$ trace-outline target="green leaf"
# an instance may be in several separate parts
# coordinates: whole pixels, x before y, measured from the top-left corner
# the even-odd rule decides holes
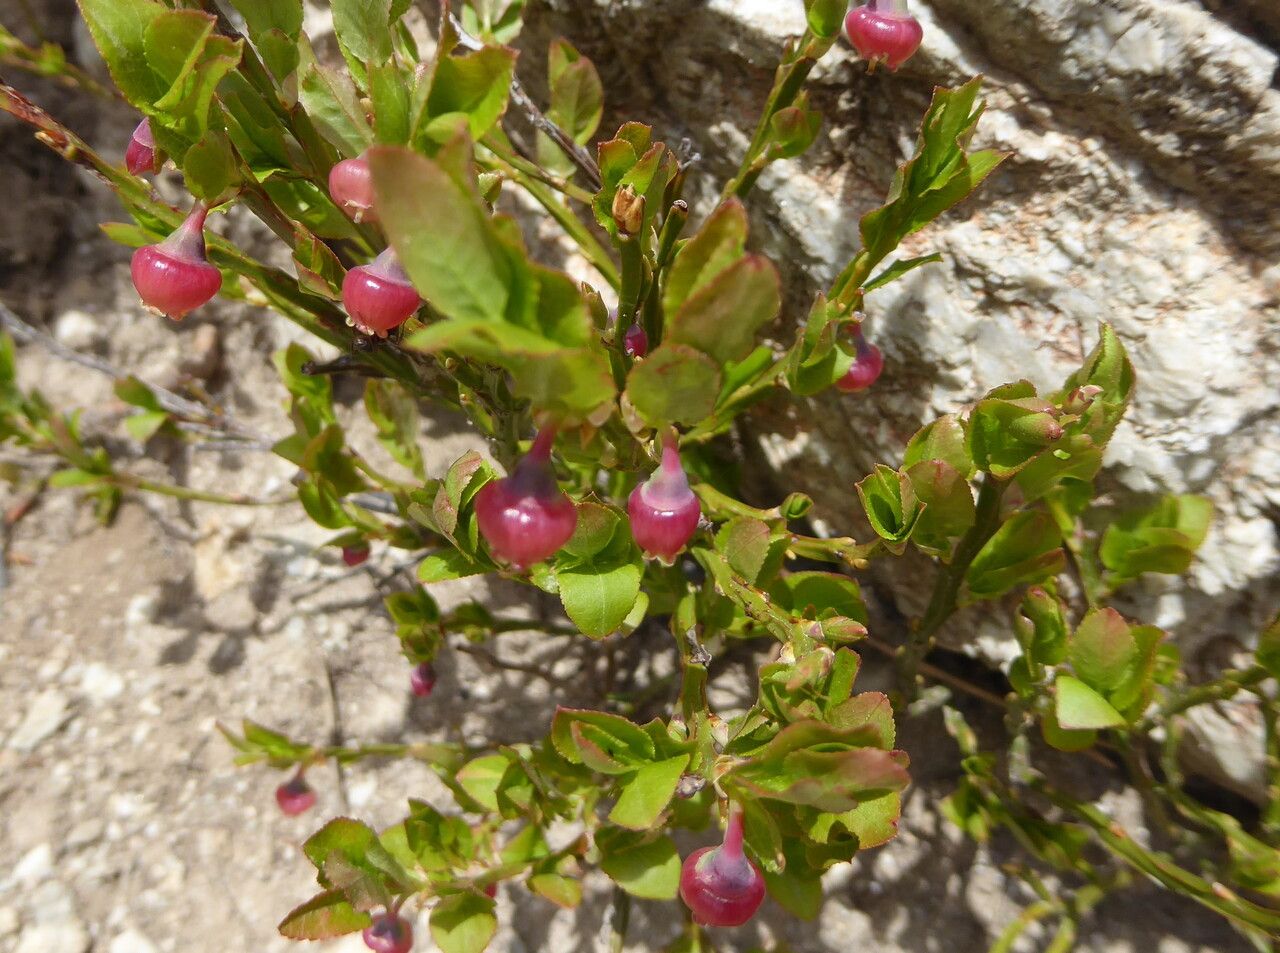
[[[862,217],[860,229],[869,268],[884,259],[906,237],[922,228],[969,195],[1004,160],[1004,155],[990,151],[969,153],[965,150],[984,108],[975,103],[982,78],[978,77],[956,89],[938,88],[923,122],[915,153],[896,173],[886,204]]]
[[[620,797],[608,817],[611,822],[635,830],[646,830],[652,827],[666,809],[689,762],[689,755],[680,756],[644,765],[632,776],[622,781]]]
[[[387,62],[392,56],[393,48],[391,29],[391,0],[331,0],[334,28],[344,52],[366,66],[378,66]]]
[[[355,910],[340,890],[330,890],[320,894],[291,911],[276,928],[282,936],[294,940],[323,940],[332,939],[361,930],[371,925],[373,919],[368,913]]]
[[[924,508],[917,498],[912,481],[905,475],[882,464],[877,466],[876,471],[857,484],[858,493],[873,530],[883,539],[894,546],[903,546],[910,539]]]
[[[712,360],[701,352],[685,345],[663,343],[643,361],[636,362],[628,377],[627,396],[641,417],[654,427],[670,423],[692,425],[700,422],[712,413],[721,383],[721,373]]]
[[[297,40],[301,32],[304,14],[302,0],[230,0],[231,5],[244,17],[251,37],[255,39],[271,30],[277,30],[292,40]]]
[[[193,195],[210,205],[220,204],[230,190],[240,182],[240,175],[230,141],[224,132],[218,131],[209,131],[189,149],[182,160],[182,169],[185,183]]]
[[[369,91],[374,110],[374,120],[377,140],[380,144],[404,145],[409,143],[411,135],[410,74],[394,63],[371,67],[368,71]]]
[[[821,128],[822,116],[819,111],[808,108],[808,93],[803,91],[795,100],[795,105],[781,109],[771,117],[769,127],[769,144],[766,156],[768,161],[786,158],[796,158],[808,150],[816,139]]]
[[[958,471],[949,464],[940,460],[927,460],[914,465],[905,471],[917,499],[923,508],[911,540],[922,550],[946,557],[951,553],[951,540],[963,535],[975,522],[976,510],[970,485]]]
[[[1059,726],[1072,730],[1092,730],[1122,726],[1125,720],[1103,697],[1083,682],[1071,676],[1059,675],[1055,682],[1055,717]]]
[[[573,909],[580,905],[582,900],[582,885],[578,880],[555,873],[543,873],[530,876],[526,883],[530,890],[564,909]]]
[[[477,562],[458,550],[449,549],[427,555],[419,565],[417,572],[419,581],[425,585],[482,574],[489,571],[489,567]]]
[[[437,904],[430,914],[430,930],[432,938],[444,953],[482,953],[491,941],[497,929],[497,919],[494,913],[494,900],[468,892],[444,897]]]
[[[451,318],[504,322],[510,291],[519,272],[500,243],[473,183],[458,182],[435,161],[403,149],[377,146],[368,153],[381,219],[412,282],[437,310]]]
[[[171,85],[155,72],[148,63],[145,50],[145,38],[148,27],[159,18],[171,12],[156,0],[78,0],[81,13],[117,87],[134,106],[149,111],[154,103],[162,97]]]
[[[720,205],[707,220],[695,236],[683,244],[669,269],[663,294],[663,309],[669,316],[677,313],[686,301],[743,257],[748,229],[746,209],[735,199]]]
[[[585,58],[566,40],[559,38],[550,43],[548,62],[550,96],[551,103],[546,116],[581,145],[585,145],[597,131],[603,114],[604,95],[601,80],[592,62]]]
[[[692,294],[668,320],[667,336],[672,343],[688,345],[712,357],[721,365],[745,358],[753,348],[757,331],[776,316],[781,306],[780,281],[777,271],[767,259],[753,255],[740,259]]]
[[[426,105],[428,121],[455,114],[465,115],[470,135],[478,141],[495,126],[507,108],[516,55],[514,51],[501,47],[486,47],[480,50],[460,56],[442,56],[437,63]]]
[[[1138,647],[1130,631],[1129,625],[1116,610],[1109,608],[1091,610],[1082,620],[1069,642],[1068,659],[1077,676],[1087,685],[1105,696],[1123,681],[1138,659]]]
[[[1169,495],[1145,510],[1123,513],[1109,523],[1103,537],[1099,553],[1104,566],[1121,579],[1133,578],[1146,572],[1180,575],[1189,569],[1196,551],[1206,538],[1213,511],[1212,503],[1205,497],[1189,495]]]
[[[1020,585],[1041,582],[1061,572],[1065,565],[1065,556],[1061,548],[1061,535],[1051,518],[1039,511],[1017,513],[1002,525],[974,559],[965,578],[972,599],[993,599]]]
[[[675,844],[669,837],[663,836],[649,842],[634,843],[628,840],[624,845],[612,850],[613,845],[602,846],[601,868],[612,880],[629,893],[642,899],[671,900],[677,896],[681,863]]]
[[[721,528],[716,537],[716,547],[722,554],[732,569],[753,585],[759,581],[775,542],[772,530],[766,523],[760,520],[745,517],[732,520]]]
[[[299,84],[299,99],[305,111],[324,135],[344,156],[360,156],[373,140],[373,133],[354,87],[347,76],[317,63],[309,63],[303,67]]]
[[[967,479],[974,475],[975,468],[967,448],[967,435],[964,421],[956,415],[947,415],[927,425],[915,434],[909,442],[904,455],[903,467],[907,468],[928,460],[939,460],[948,464]]]
[[[459,770],[456,777],[459,784],[475,801],[490,811],[498,811],[497,789],[510,764],[510,759],[504,754],[493,754],[474,759]]]
[[[773,595],[794,614],[802,617],[819,619],[834,616],[852,619],[864,625],[868,622],[867,610],[861,595],[860,585],[853,579],[840,574],[817,571],[787,573],[773,588]]]
[[[416,401],[404,386],[396,382],[388,380],[371,379],[366,385],[365,404],[366,411],[377,432],[379,440],[397,462],[413,472],[420,480],[425,478],[423,458],[417,440],[419,421]]]
[[[968,448],[976,467],[1003,480],[1016,474],[1063,436],[1063,429],[1053,416],[1053,405],[1034,396],[1034,389],[1025,382],[995,391],[993,395],[1004,392],[1016,395],[1008,399],[992,396],[979,402],[970,417],[968,433],[969,439]]]
[[[1031,659],[1038,664],[1054,665],[1066,659],[1068,634],[1066,621],[1062,604],[1059,599],[1039,587],[1029,589],[1022,604],[1021,611],[1032,622],[1031,640],[1023,649]]]
[[[574,764],[583,764],[583,752],[580,739],[585,737],[589,744],[602,749],[610,759],[626,762],[634,767],[651,762],[655,756],[654,740],[641,727],[620,716],[598,711],[568,709],[560,707],[552,722],[551,740],[554,747],[564,758]],[[586,735],[580,729],[584,727],[590,729]]]
[[[644,569],[641,555],[627,533],[622,532],[617,534],[607,549],[589,561],[577,562],[563,568],[557,563],[555,577],[566,613],[582,633],[592,638],[602,638],[617,630],[628,616],[638,597]]]
[[[788,863],[783,871],[773,872],[767,869],[763,870],[766,885],[769,895],[791,914],[803,920],[811,920],[817,917],[821,909],[823,893],[820,871],[805,869],[804,863]]]
[[[935,253],[926,256],[896,261],[870,280],[863,286],[863,290],[868,292],[884,286],[900,278],[906,274],[926,264],[942,262],[942,254]]]
[[[844,21],[848,8],[847,0],[805,0],[806,16],[809,27],[816,36],[827,39],[837,36]]]

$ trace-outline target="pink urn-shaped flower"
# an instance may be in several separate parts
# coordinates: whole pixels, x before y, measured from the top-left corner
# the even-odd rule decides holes
[[[538,435],[529,453],[518,463],[510,476],[487,484],[476,496],[475,507],[479,528],[493,554],[519,570],[547,559],[566,544],[576,529],[577,511],[571,500],[559,489],[550,460],[550,453],[555,434],[554,428],[547,427]]]
[[[211,300],[222,287],[222,275],[217,268],[208,263],[203,231],[208,209],[202,204],[197,204],[182,225],[159,244],[137,249],[132,257],[131,272],[133,284],[145,305],[177,320]]]
[[[687,544],[697,529],[701,515],[700,501],[692,491],[681,463],[675,439],[671,437],[664,442],[661,465],[648,480],[638,485],[629,497],[628,510],[633,538],[646,554],[670,563]]]
[[[343,279],[343,301],[353,325],[363,333],[386,337],[388,332],[401,325],[419,309],[421,299],[392,249],[389,247],[369,264],[352,267]]]
[[[702,848],[690,855],[683,863],[680,881],[680,895],[693,914],[695,920],[703,925],[729,927],[742,925],[753,916],[763,901],[765,885],[761,869],[745,856],[743,848],[743,819],[741,809],[734,805],[731,810],[722,846]]]
[[[861,56],[874,65],[883,61],[891,70],[896,70],[916,52],[923,39],[923,30],[919,22],[906,11],[906,0],[870,0],[866,4],[850,11],[845,20],[845,28],[851,42]]]

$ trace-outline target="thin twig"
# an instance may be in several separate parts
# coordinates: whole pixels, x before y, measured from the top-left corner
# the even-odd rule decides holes
[[[585,175],[588,184],[593,191],[598,191],[602,185],[601,173],[598,165],[587,149],[578,144],[574,138],[546,117],[526,92],[519,80],[513,76],[510,89],[511,100],[519,107],[534,127],[546,134],[563,150],[578,169]],[[458,35],[460,45],[474,51],[485,48],[483,42],[467,32],[458,18],[450,12],[449,17],[451,24]]]
[[[230,419],[206,406],[161,387],[142,382],[155,396],[160,407],[167,412],[196,419],[192,423],[178,425],[198,433],[197,427],[204,427],[218,435],[232,434],[255,445],[273,446],[275,441],[268,436]],[[0,323],[16,339],[24,343],[37,345],[59,359],[90,369],[119,381],[131,376],[107,361],[67,347],[45,332],[34,327],[5,305],[0,302]]]

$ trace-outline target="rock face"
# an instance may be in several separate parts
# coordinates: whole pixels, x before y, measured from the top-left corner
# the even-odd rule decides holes
[[[921,52],[896,74],[868,73],[844,42],[815,71],[810,91],[825,117],[823,135],[808,156],[772,167],[754,197],[755,243],[780,263],[788,284],[788,309],[775,334],[786,343],[815,291],[827,285],[857,247],[857,218],[881,201],[895,165],[907,155],[931,88],[985,74],[988,106],[975,145],[1009,150],[1011,158],[980,192],[943,221],[908,240],[903,257],[941,251],[945,259],[867,297],[868,333],[885,351],[888,367],[877,389],[856,397],[825,395],[782,419],[761,415],[752,422],[781,487],[812,493],[822,523],[841,532],[863,533],[853,486],[877,461],[896,462],[908,437],[927,419],[967,407],[989,387],[1025,376],[1042,388],[1055,387],[1094,344],[1098,320],[1111,321],[1130,349],[1140,377],[1136,403],[1112,447],[1100,486],[1120,503],[1163,492],[1206,493],[1218,508],[1213,530],[1188,580],[1160,578],[1129,588],[1120,608],[1171,629],[1190,652],[1223,635],[1248,645],[1280,603],[1276,520],[1280,511],[1280,96],[1271,4],[1223,4],[1222,16],[1190,0],[1115,0],[1106,4],[1070,4],[1047,0],[994,0],[977,8],[960,0],[912,4],[927,33]],[[534,35],[566,34],[600,65],[615,117],[642,118],[671,144],[687,137],[704,162],[694,174],[709,199],[743,152],[785,39],[803,30],[802,2],[537,0],[529,17]],[[889,579],[898,607],[915,613],[923,596]]]

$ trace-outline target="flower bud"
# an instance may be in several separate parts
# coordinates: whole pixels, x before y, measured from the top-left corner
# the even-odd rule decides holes
[[[377,219],[374,209],[374,192],[370,167],[364,155],[357,158],[343,160],[334,165],[329,174],[329,190],[331,199],[355,222],[375,223]]]
[[[763,901],[765,885],[761,869],[743,853],[743,819],[741,809],[735,805],[731,809],[722,846],[702,848],[690,855],[683,864],[680,881],[680,895],[698,923],[709,926],[740,926],[752,917]]]
[[[300,771],[289,781],[281,785],[276,789],[275,796],[280,810],[287,816],[292,817],[300,815],[307,811],[316,803],[317,797],[316,793],[305,780]]]
[[[611,213],[619,232],[628,237],[636,235],[640,230],[643,224],[646,202],[644,196],[638,194],[632,186],[627,185],[618,189],[612,202]]]
[[[623,342],[624,351],[631,358],[642,358],[646,356],[649,348],[648,336],[643,327],[638,323],[633,323],[625,332]]]
[[[144,118],[133,131],[126,153],[125,160],[126,167],[131,175],[140,176],[145,173],[156,173],[160,171],[160,163],[150,125],[149,119]]]
[[[690,488],[674,438],[668,438],[664,444],[661,465],[649,479],[635,487],[628,501],[628,510],[633,538],[646,554],[670,565],[696,532],[701,515],[700,502]]]
[[[843,392],[850,393],[867,389],[877,381],[883,371],[884,363],[883,356],[879,348],[868,343],[865,338],[860,324],[854,332],[854,338],[856,350],[856,358],[854,363],[842,378],[836,383],[836,387]]]
[[[411,690],[414,696],[421,698],[429,697],[432,693],[437,681],[437,675],[431,663],[422,663],[414,668],[410,676]]]
[[[341,551],[342,559],[345,565],[352,568],[358,567],[367,561],[370,555],[370,549],[368,545],[360,544],[362,545],[344,546]]]
[[[409,953],[413,946],[413,932],[411,924],[397,914],[389,911],[374,918],[373,923],[362,932],[362,938],[366,946],[375,953]]]
[[[846,17],[845,28],[851,42],[862,57],[870,62],[873,68],[877,62],[883,62],[892,70],[896,70],[916,52],[923,39],[923,30],[919,22],[906,11],[905,0],[870,0],[866,4],[851,11]]]
[[[203,230],[208,211],[204,205],[197,203],[184,223],[160,244],[138,248],[132,257],[131,272],[134,286],[145,305],[174,319],[179,320],[214,297],[221,288],[222,276],[219,270],[207,262]]]
[[[558,486],[549,455],[556,431],[548,426],[539,434],[530,452],[518,463],[510,476],[485,485],[475,498],[475,510],[480,531],[494,556],[520,569],[544,561],[561,549],[573,535],[577,522],[577,509]]]
[[[371,264],[354,267],[347,272],[343,282],[343,301],[350,317],[350,322],[362,333],[386,337],[389,331],[402,324],[417,311],[421,304],[421,299],[392,249],[388,247]]]

